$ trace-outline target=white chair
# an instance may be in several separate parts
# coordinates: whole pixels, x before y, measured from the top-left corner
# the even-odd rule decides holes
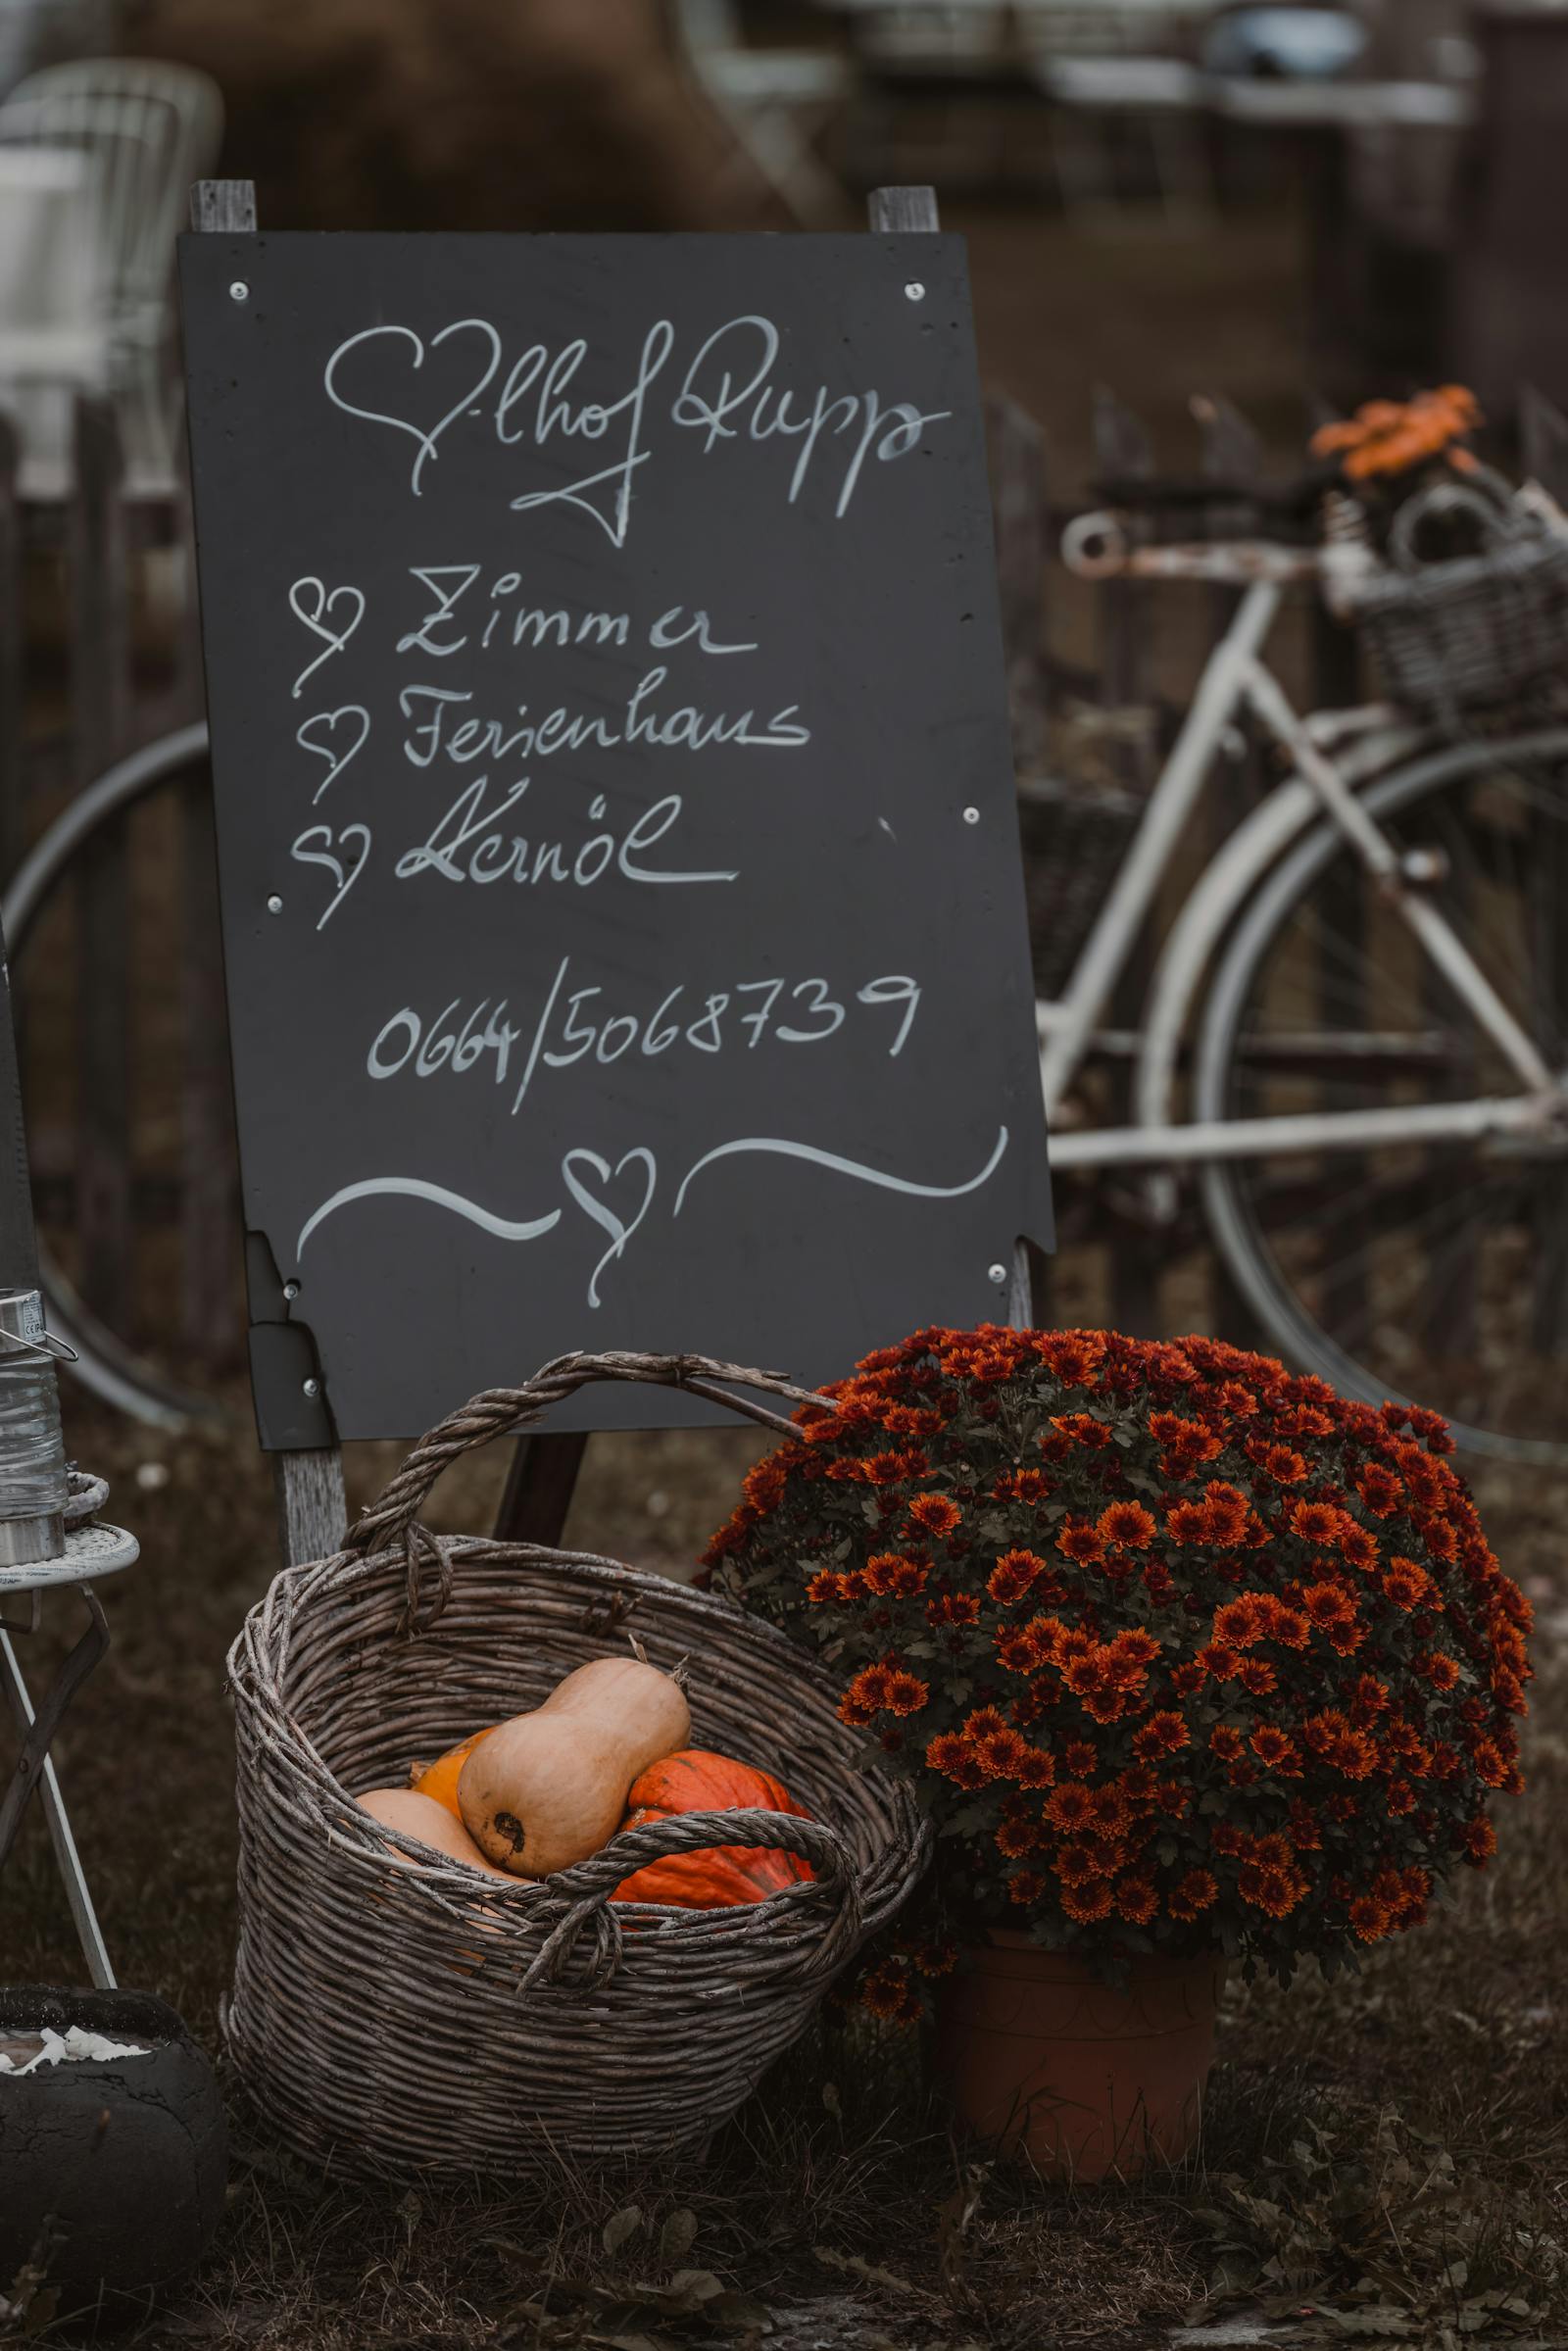
[[[207,76],[186,68],[136,59],[104,59],[51,67],[27,77],[0,106],[0,148],[73,148],[92,160],[100,285],[109,346],[109,385],[119,412],[130,496],[167,496],[176,475],[174,434],[178,414],[178,371],[171,365],[172,262],[190,182],[209,173],[217,158],[222,119],[220,92]]]
[[[19,489],[29,500],[52,502],[68,496],[73,475],[74,400],[78,392],[101,395],[109,385],[109,338],[102,281],[96,161],[75,148],[0,146],[0,404],[15,421],[20,451]]]
[[[814,141],[850,97],[854,79],[847,61],[830,50],[749,48],[731,0],[673,0],[673,26],[685,67],[761,174],[804,226],[838,223],[846,211],[843,190],[817,156]]]

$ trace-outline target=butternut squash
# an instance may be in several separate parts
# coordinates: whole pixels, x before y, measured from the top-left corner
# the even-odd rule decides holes
[[[411,1767],[410,1784],[415,1790],[431,1798],[445,1807],[455,1820],[462,1821],[457,1792],[458,1781],[463,1765],[471,1749],[490,1735],[493,1725],[471,1734],[433,1762],[416,1762]]]
[[[438,1853],[488,1875],[500,1877],[508,1874],[492,1865],[474,1843],[463,1824],[434,1798],[409,1788],[377,1788],[364,1792],[356,1800],[361,1807],[385,1826],[434,1848]],[[414,1866],[410,1856],[393,1856],[406,1866]]]
[[[499,1726],[470,1752],[459,1774],[458,1794],[463,1821],[482,1853],[514,1875],[539,1879],[583,1860],[607,1842],[620,1824],[630,1785],[651,1762],[687,1744],[691,1719],[684,1695],[672,1677],[634,1657],[595,1659],[565,1677],[539,1707]]]

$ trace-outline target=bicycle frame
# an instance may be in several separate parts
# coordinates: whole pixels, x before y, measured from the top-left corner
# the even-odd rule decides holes
[[[1395,726],[1372,735],[1355,759],[1333,758],[1324,741],[1382,720],[1379,711],[1298,715],[1262,656],[1288,583],[1320,576],[1323,562],[1314,552],[1257,545],[1124,550],[1114,517],[1087,516],[1068,533],[1063,552],[1086,574],[1209,579],[1245,587],[1234,619],[1205,664],[1196,695],[1124,858],[1059,999],[1037,1005],[1043,1089],[1053,1125],[1052,1159],[1055,1168],[1143,1165],[1364,1149],[1379,1143],[1476,1139],[1493,1133],[1542,1128],[1568,1106],[1542,1055],[1355,795],[1358,782],[1385,769],[1415,738]],[[1178,1121],[1170,1109],[1181,1019],[1208,955],[1247,883],[1309,823],[1326,811],[1448,985],[1498,1048],[1526,1090],[1518,1095],[1370,1110],[1206,1122]],[[1093,1047],[1098,1022],[1123,970],[1233,716],[1245,708],[1292,759],[1298,781],[1278,788],[1243,829],[1267,852],[1239,858],[1235,876],[1220,875],[1225,853],[1198,887],[1204,918],[1184,944],[1182,982],[1175,1016],[1155,1012],[1141,1046],[1137,1126],[1064,1131],[1057,1118],[1065,1093]],[[1174,931],[1150,997],[1155,1007],[1169,967]]]

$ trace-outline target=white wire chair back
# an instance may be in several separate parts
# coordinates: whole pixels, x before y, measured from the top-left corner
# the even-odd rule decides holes
[[[114,58],[52,66],[26,77],[0,106],[0,146],[72,148],[91,157],[95,171],[95,222],[113,388],[122,416],[129,474],[158,480],[172,474],[174,395],[168,356],[174,245],[191,181],[208,174],[216,161],[222,122],[221,97],[208,76],[188,68],[157,61]]]

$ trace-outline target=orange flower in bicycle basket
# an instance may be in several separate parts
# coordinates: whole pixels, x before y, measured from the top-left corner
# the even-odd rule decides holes
[[[1286,1979],[1304,1956],[1335,1963],[1421,1921],[1433,1890],[1461,1867],[1484,1868],[1496,1845],[1489,1805],[1517,1788],[1530,1606],[1492,1553],[1441,1419],[1420,1409],[1346,1402],[1321,1382],[1204,1337],[1158,1345],[1102,1332],[1024,1332],[929,1329],[878,1353],[801,1415],[799,1433],[748,1478],[745,1499],[707,1554],[717,1583],[831,1659],[846,1721],[862,1729],[885,1767],[907,1776],[937,1828],[943,1935],[1008,1924],[1107,1967],[1136,1952],[1222,1947]],[[872,1962],[882,2013],[919,2013],[918,1941]],[[889,1445],[918,1415],[919,1447]]]
[[[1434,458],[1445,457],[1460,470],[1469,470],[1475,461],[1459,444],[1484,421],[1476,397],[1464,386],[1451,385],[1416,394],[1406,402],[1375,401],[1364,404],[1352,417],[1324,424],[1313,435],[1309,446],[1313,457],[1340,457],[1342,472],[1350,483],[1401,474]]]

